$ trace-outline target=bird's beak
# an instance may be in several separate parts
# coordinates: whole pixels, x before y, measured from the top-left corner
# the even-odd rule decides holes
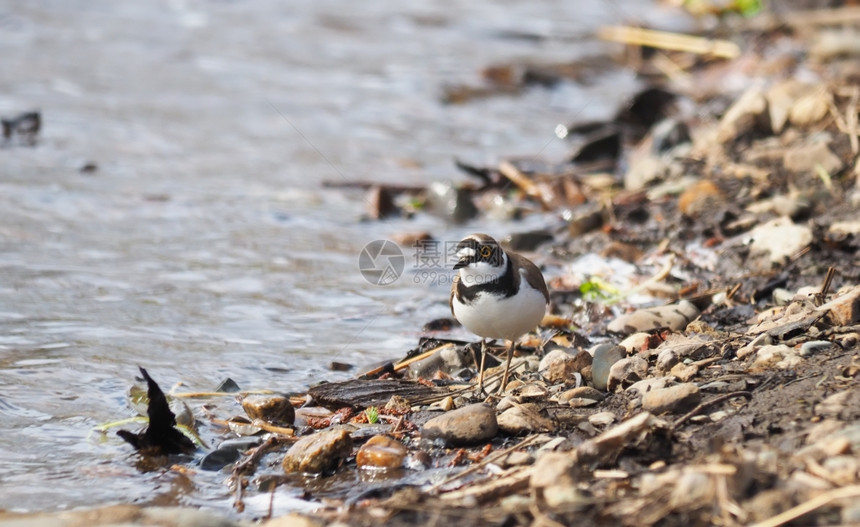
[[[464,257],[454,264],[453,269],[456,270],[466,267],[470,264],[472,260],[471,257]]]

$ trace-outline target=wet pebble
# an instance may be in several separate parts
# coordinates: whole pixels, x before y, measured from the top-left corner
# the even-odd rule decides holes
[[[648,364],[646,360],[638,356],[633,356],[620,360],[611,366],[607,382],[607,387],[608,391],[613,392],[618,388],[630,385],[646,377],[648,368]]]
[[[398,441],[385,435],[375,435],[360,447],[356,455],[356,463],[359,467],[367,469],[377,469],[382,470],[398,468],[402,466],[407,453],[406,447]]]
[[[554,430],[555,426],[553,422],[540,414],[538,405],[528,404],[519,404],[508,409],[501,413],[497,418],[498,428],[507,434],[514,435],[520,435],[529,433],[550,432]]]
[[[591,373],[593,386],[599,390],[606,390],[611,366],[626,357],[626,350],[622,347],[607,343],[603,343],[592,348],[589,352],[593,357],[591,368]]]
[[[695,384],[689,383],[685,383],[665,388],[653,390],[644,394],[642,398],[642,408],[655,414],[672,413],[676,413],[689,410],[697,404],[700,400],[700,394],[699,389]]]
[[[220,443],[216,449],[209,452],[200,460],[200,468],[203,470],[210,470],[214,471],[219,470],[226,466],[231,464],[239,459],[243,452],[260,444],[263,440],[259,437],[242,437],[229,439]]]
[[[335,470],[349,456],[352,450],[352,440],[348,431],[344,429],[327,430],[303,437],[290,447],[286,454],[282,464],[284,469],[287,473],[296,473],[294,472],[317,474]]]
[[[277,425],[292,425],[295,419],[295,411],[288,397],[281,395],[265,395],[253,394],[247,396],[242,399],[242,406],[247,415],[252,419],[259,419]]]
[[[683,300],[680,303],[640,309],[631,313],[619,316],[607,325],[607,330],[611,332],[628,334],[634,332],[652,330],[658,328],[667,327],[673,330],[680,331],[686,328],[687,324],[699,316],[700,312],[696,306],[689,301]]]
[[[498,431],[497,417],[493,408],[483,403],[476,403],[445,413],[427,421],[421,429],[421,438],[431,440],[440,439],[453,446],[467,445],[477,443],[494,437]]]
[[[538,371],[550,384],[567,383],[574,379],[574,373],[578,373],[586,366],[592,364],[592,358],[589,353],[575,350],[569,351],[560,347],[549,352],[540,362]]]

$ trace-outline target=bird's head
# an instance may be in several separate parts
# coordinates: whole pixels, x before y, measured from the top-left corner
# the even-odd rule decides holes
[[[507,256],[501,248],[496,240],[486,234],[477,233],[468,236],[458,243],[456,255],[458,259],[454,266],[455,271],[465,268],[469,268],[473,270],[479,270],[483,269],[497,272],[502,269],[507,265]]]

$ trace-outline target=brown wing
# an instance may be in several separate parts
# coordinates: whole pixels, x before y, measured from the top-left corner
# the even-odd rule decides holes
[[[525,270],[526,281],[535,289],[539,290],[543,295],[548,304],[549,301],[549,292],[542,274],[539,268],[530,260],[516,253],[508,253],[508,255],[520,268]]]

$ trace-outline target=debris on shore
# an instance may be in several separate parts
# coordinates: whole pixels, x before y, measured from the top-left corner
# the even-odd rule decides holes
[[[752,525],[774,527],[796,521],[809,524],[860,523],[860,128],[859,7],[764,15],[719,24],[719,37],[675,35],[632,28],[608,28],[600,37],[626,44],[622,61],[642,78],[643,89],[607,122],[569,123],[556,132],[571,143],[571,157],[560,164],[538,159],[506,159],[493,167],[456,163],[474,182],[413,188],[366,184],[373,219],[430,211],[460,222],[482,215],[511,218],[532,213],[551,213],[556,220],[543,231],[509,240],[524,245],[549,279],[552,312],[537,336],[527,337],[512,365],[513,379],[500,395],[475,393],[473,349],[436,331],[409,358],[349,381],[316,385],[305,394],[239,394],[248,417],[209,420],[224,432],[207,469],[227,471],[239,511],[245,494],[327,477],[357,480],[357,473],[374,473],[373,485],[338,493],[305,491],[305,498],[321,502],[308,524],[331,525],[591,525]],[[447,89],[446,102],[466,105],[475,97],[515,93],[556,82],[577,82],[593,66],[490,68],[487,87]],[[499,367],[489,369],[483,385],[493,394],[502,375]],[[278,475],[260,460],[278,458]]]

